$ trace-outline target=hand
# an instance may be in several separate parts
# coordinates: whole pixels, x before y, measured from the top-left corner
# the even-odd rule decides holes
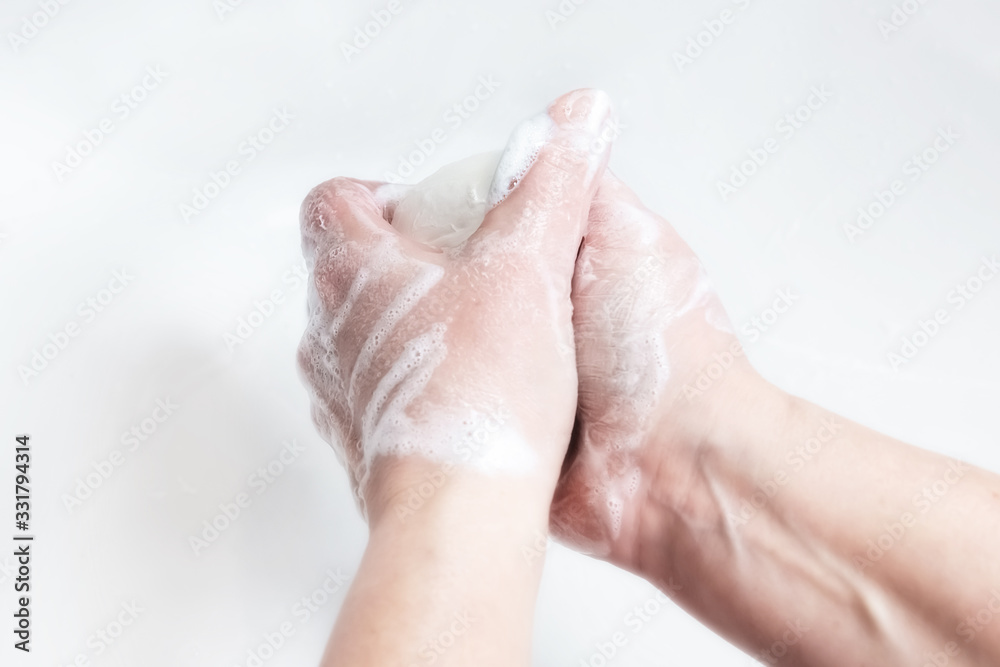
[[[579,420],[576,439],[555,496],[551,516],[552,533],[575,548],[629,567],[633,563],[642,511],[649,494],[669,489],[678,504],[684,502],[686,488],[697,476],[697,450],[724,411],[726,389],[755,374],[743,356],[730,322],[698,258],[663,218],[646,208],[624,183],[606,171],[591,207],[587,230],[573,280],[573,302],[579,378]],[[706,387],[704,371],[714,364],[725,370]],[[657,483],[667,474],[671,484]]]
[[[972,631],[970,610],[985,609],[998,581],[996,517],[1000,514],[1000,477],[888,438],[786,393],[764,381],[748,363],[697,258],[663,219],[647,210],[624,185],[607,171],[594,200],[573,283],[574,322],[580,383],[577,435],[555,495],[550,521],[558,538],[637,573],[669,593],[678,604],[763,663],[835,665],[995,664],[1000,653],[1000,633]],[[949,489],[925,514],[918,502],[934,483]]]
[[[370,519],[399,500],[412,478],[443,464],[494,476],[498,473],[533,479],[547,507],[572,429],[577,387],[570,300],[574,261],[585,227],[588,208],[607,160],[607,150],[590,151],[610,109],[603,93],[579,91],[563,96],[550,106],[543,130],[551,135],[520,182],[510,183],[505,198],[489,212],[477,232],[459,247],[443,251],[401,236],[390,224],[393,202],[379,184],[338,177],[313,189],[302,206],[303,249],[312,275],[308,298],[310,323],[299,347],[299,363],[311,391],[313,420],[347,467],[362,510]]]

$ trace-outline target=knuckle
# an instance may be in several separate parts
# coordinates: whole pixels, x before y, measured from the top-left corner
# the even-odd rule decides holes
[[[575,178],[579,174],[586,171],[589,164],[589,156],[573,147],[557,143],[552,143],[539,154],[539,162],[557,171],[561,179]]]
[[[303,235],[316,239],[326,237],[343,238],[342,224],[361,206],[370,205],[366,191],[355,181],[346,177],[336,177],[313,188],[305,197],[300,208],[300,219]]]
[[[364,264],[363,253],[356,243],[348,242],[338,244],[330,247],[318,257],[313,269],[313,281],[320,300],[328,307],[342,303],[346,298],[347,293],[352,283],[361,271]]]

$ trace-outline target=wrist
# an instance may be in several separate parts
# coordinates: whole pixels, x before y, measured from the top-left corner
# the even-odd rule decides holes
[[[541,492],[533,480],[490,477],[461,470],[443,473],[438,465],[413,457],[378,464],[368,497],[370,535],[362,562],[327,652],[338,657],[336,665],[424,664],[442,658],[437,664],[529,664],[530,638],[546,543],[546,512],[532,506]],[[412,487],[421,503],[406,502]],[[393,644],[389,659],[378,647]],[[423,486],[430,476],[438,480],[439,486]],[[362,646],[354,640],[365,636]]]
[[[673,557],[664,560],[664,554],[675,556],[680,547],[688,558],[705,559],[725,541],[736,510],[731,499],[751,497],[757,489],[757,481],[768,478],[778,464],[780,435],[794,422],[799,400],[767,382],[747,365],[745,369],[734,369],[705,397],[684,407],[674,406],[668,415],[657,422],[645,451],[644,469],[651,471],[637,507],[634,534],[619,559],[622,565],[647,577],[665,581],[676,574],[672,569]]]
[[[547,535],[547,521],[554,483],[535,475],[486,474],[454,464],[442,464],[415,457],[401,457],[383,461],[376,469],[367,499],[369,525],[373,536],[392,534],[430,542],[450,536],[446,541],[459,537],[497,545],[508,543],[518,545]]]

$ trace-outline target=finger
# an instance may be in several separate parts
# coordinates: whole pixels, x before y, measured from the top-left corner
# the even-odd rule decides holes
[[[594,197],[594,202],[613,202],[626,203],[632,206],[641,207],[645,208],[640,199],[631,188],[630,188],[610,169],[606,169],[603,173],[600,180],[597,191]]]
[[[636,303],[658,303],[649,316],[674,318],[704,308],[709,310],[706,316],[718,328],[729,331],[731,326],[704,266],[690,247],[666,219],[648,208],[628,186],[609,171],[605,171],[590,210],[586,235],[578,256],[573,281],[575,321],[593,323],[596,311],[611,318],[637,317],[633,308]],[[591,301],[597,304],[598,311],[592,310]]]
[[[382,207],[383,213],[383,218],[392,226],[397,207],[406,196],[415,187],[409,184],[379,183],[372,183],[376,199]]]
[[[514,131],[497,169],[490,195],[490,209],[481,227],[473,237],[474,244],[498,232],[513,235],[514,247],[521,247],[526,252],[540,251],[573,259],[585,226],[589,206],[607,162],[611,141],[601,136],[610,117],[610,100],[602,91],[584,89],[565,94],[550,105],[546,113],[525,121]]]
[[[301,205],[300,214],[303,253],[310,267],[314,264],[318,253],[341,245],[350,240],[367,241],[391,228],[383,217],[383,205],[376,196],[375,191],[379,184],[342,177],[338,177],[320,184],[310,191]]]
[[[593,248],[631,250],[648,254],[659,248],[668,248],[673,253],[680,252],[691,253],[689,249],[670,223],[662,216],[648,208],[633,190],[608,169],[603,174],[589,210],[585,247]]]

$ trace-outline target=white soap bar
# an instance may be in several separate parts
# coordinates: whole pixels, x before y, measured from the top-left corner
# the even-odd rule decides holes
[[[496,151],[475,156],[447,165],[408,190],[399,202],[393,215],[392,224],[401,234],[428,244],[443,248],[456,247],[472,235],[482,222],[488,209],[488,197],[501,152]]]
[[[556,125],[547,113],[541,113],[520,123],[510,136],[505,150],[477,155],[445,166],[419,183],[408,188],[399,200],[391,224],[403,235],[440,248],[453,248],[459,246],[477,230],[488,211],[505,199],[528,171],[542,149],[555,133]]]

